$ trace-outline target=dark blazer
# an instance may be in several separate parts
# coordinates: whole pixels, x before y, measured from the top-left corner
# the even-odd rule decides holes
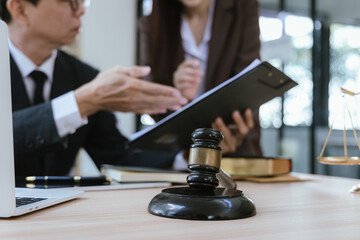
[[[62,139],[59,137],[52,114],[52,108],[50,102],[32,106],[26,92],[22,77],[16,64],[11,57],[12,104],[14,136],[15,170],[17,176],[38,175],[65,175],[69,173],[79,149],[82,147],[87,151],[98,167],[102,164],[141,165],[145,165],[158,166],[150,161],[144,163],[133,161],[136,157],[138,153],[130,152],[125,150],[127,139],[120,134],[116,127],[116,120],[113,114],[105,111],[101,111],[88,117],[88,124],[80,128],[73,134],[71,134]],[[73,57],[59,50],[56,60],[50,99],[52,99],[77,88],[95,78],[98,73],[98,71]],[[171,166],[171,162],[162,161],[159,166]]]
[[[258,11],[258,2],[255,0],[217,0],[216,2],[212,27],[211,38],[209,45],[209,53],[206,77],[206,91],[214,87],[238,73],[251,63],[254,59],[259,58],[260,44],[259,34]],[[172,59],[159,59],[162,71],[160,75],[155,79],[151,80],[172,86],[173,73],[177,67],[184,59],[184,51],[179,40],[180,45],[167,49],[174,49],[171,55],[176,64],[172,65]],[[152,66],[151,50],[150,44],[151,34],[149,24],[149,17],[144,17],[139,21],[140,31],[140,64]],[[255,127],[246,138],[244,143],[238,150],[236,155],[262,155],[260,144],[260,128],[258,112],[255,112]],[[158,54],[164,56],[170,56],[165,51]]]

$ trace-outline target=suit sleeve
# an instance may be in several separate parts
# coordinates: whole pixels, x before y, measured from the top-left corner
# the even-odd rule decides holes
[[[256,59],[260,59],[260,34],[258,6],[258,2],[255,0],[247,0],[242,2],[242,4],[238,7],[244,8],[242,12],[247,15],[242,18],[244,19],[242,27],[243,31],[241,39],[241,44],[238,50],[237,55],[235,67],[236,71],[235,72],[239,72],[249,65],[252,61]]]
[[[150,41],[150,37],[149,18],[147,17],[142,17],[139,21],[139,42],[140,46],[139,57],[139,61],[140,65],[146,65],[151,66]]]
[[[103,164],[122,164],[122,161],[127,141],[127,138],[124,137],[116,127],[116,119],[113,113],[105,111],[100,111],[95,114],[89,117],[88,129],[89,129],[85,144],[83,146],[93,160],[95,164],[99,167]]]
[[[52,110],[50,101],[49,103],[45,103],[31,107],[13,112],[13,122],[14,144],[14,151],[16,156],[23,155],[29,153],[35,153],[46,149],[57,144],[62,144],[62,140],[59,136],[57,131],[53,117]]]
[[[241,12],[245,13],[243,26],[244,30],[242,36],[242,43],[238,51],[236,61],[235,67],[236,71],[234,72],[239,72],[249,65],[256,58],[260,59],[260,31],[258,19],[259,19],[258,6],[258,2],[255,0],[247,0],[242,2],[241,7],[245,9]],[[244,140],[243,144],[240,146],[234,154],[229,154],[229,156],[261,156],[263,153],[260,144],[260,131],[259,110],[253,112],[254,118],[254,122],[255,126],[248,134]]]

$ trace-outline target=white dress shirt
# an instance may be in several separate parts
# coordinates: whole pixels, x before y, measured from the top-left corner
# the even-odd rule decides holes
[[[55,66],[55,62],[57,54],[57,50],[53,50],[51,55],[41,66],[37,66],[9,40],[9,50],[20,71],[30,102],[34,101],[33,100],[35,89],[35,84],[29,75],[35,70],[39,70],[46,74],[47,78],[44,84],[43,94],[45,102],[50,100],[50,93],[53,80],[53,74]],[[87,118],[81,118],[81,117],[73,90],[52,100],[51,101],[54,120],[60,137],[64,137],[69,134],[73,133],[80,127],[88,123]]]

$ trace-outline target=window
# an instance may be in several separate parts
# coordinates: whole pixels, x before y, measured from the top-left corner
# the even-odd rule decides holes
[[[261,126],[265,128],[270,127],[278,128],[283,124],[290,126],[310,126],[312,122],[312,91],[313,87],[312,80],[311,65],[312,57],[311,50],[313,42],[312,38],[313,24],[311,18],[297,16],[285,13],[281,13],[273,17],[269,17],[261,16],[259,20],[261,33],[262,49],[261,51],[262,59],[267,61],[276,66],[300,85],[292,89],[285,94],[283,105],[281,98],[275,99],[263,105],[260,109],[260,118]]]
[[[330,72],[329,95],[329,126],[333,125],[334,129],[344,129],[344,123],[347,130],[352,128],[351,120],[346,111],[344,117],[344,99],[346,102],[355,128],[360,128],[360,108],[359,106],[360,100],[359,96],[355,96],[343,95],[340,88],[342,87],[353,92],[358,92],[360,88],[360,27],[337,24],[332,24],[330,27]]]

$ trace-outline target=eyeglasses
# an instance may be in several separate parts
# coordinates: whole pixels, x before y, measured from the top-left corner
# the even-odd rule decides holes
[[[91,0],[68,0],[70,4],[72,11],[75,12],[79,9],[80,4],[82,4],[85,8],[89,7]]]

